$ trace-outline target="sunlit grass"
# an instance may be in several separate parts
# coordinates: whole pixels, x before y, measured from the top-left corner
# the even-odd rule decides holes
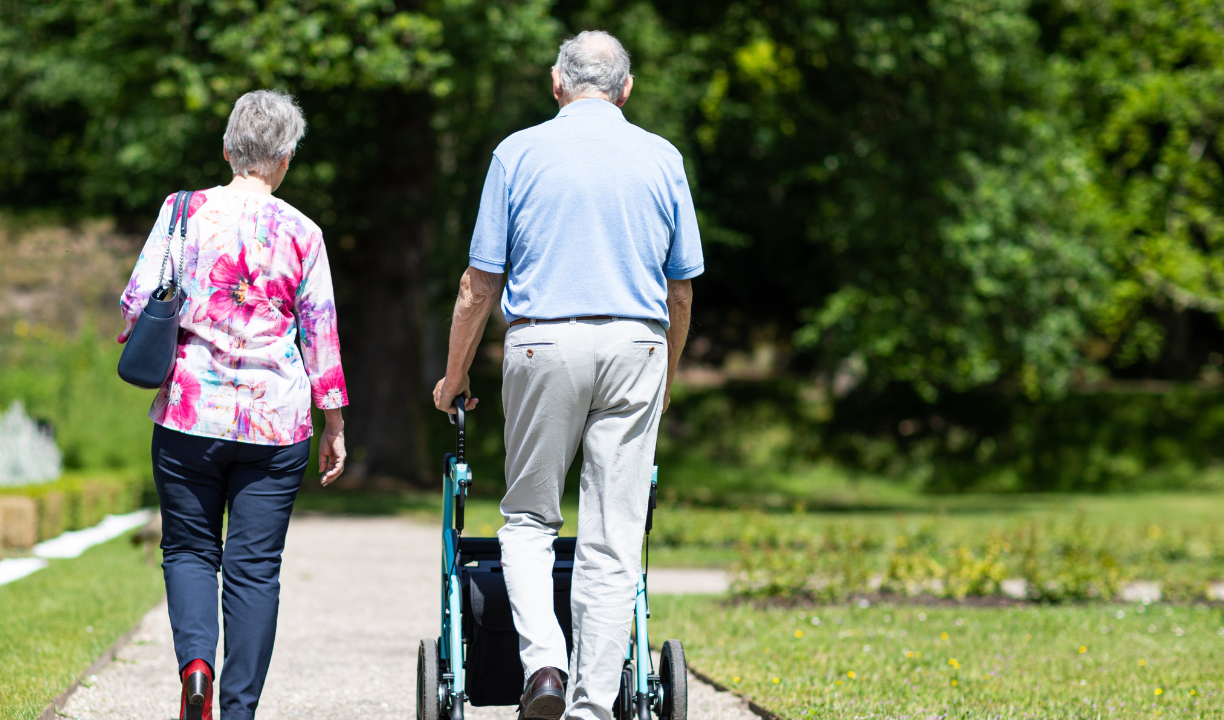
[[[651,634],[656,644],[671,636],[683,640],[691,667],[785,718],[1049,718],[1222,717],[1224,704],[1224,611],[1213,606],[1103,605],[1068,607],[1023,606],[1002,608],[897,606],[757,607],[706,597],[659,597],[652,600]]]
[[[90,549],[77,559],[52,560],[48,567],[28,577],[0,587],[0,718],[7,720],[35,718],[120,636],[129,631],[165,592],[160,567],[146,565],[145,553],[122,537]]]

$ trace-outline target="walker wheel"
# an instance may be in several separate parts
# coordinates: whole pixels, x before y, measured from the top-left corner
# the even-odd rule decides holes
[[[687,720],[687,669],[684,651],[681,642],[675,639],[669,639],[662,645],[659,672],[659,680],[663,695],[663,701],[659,720]]]
[[[428,639],[420,642],[417,664],[417,695],[416,702],[417,720],[440,720],[441,716],[440,687],[440,660],[437,641]]]
[[[634,700],[636,692],[635,675],[632,663],[627,661],[622,670],[619,692],[613,707],[613,717],[617,720],[636,720],[635,705]]]

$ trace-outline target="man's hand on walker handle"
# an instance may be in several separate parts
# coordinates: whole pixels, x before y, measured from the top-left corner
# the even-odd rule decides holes
[[[324,410],[326,421],[326,425],[319,442],[319,471],[322,475],[321,484],[327,486],[339,477],[343,472],[346,458],[346,451],[344,437],[344,421],[340,409]]]
[[[452,414],[456,412],[453,399],[462,394],[467,400],[464,408],[466,412],[475,408],[479,400],[471,397],[469,376],[465,374],[461,383],[451,382],[448,376],[438,381],[433,392],[433,398],[437,409]]]

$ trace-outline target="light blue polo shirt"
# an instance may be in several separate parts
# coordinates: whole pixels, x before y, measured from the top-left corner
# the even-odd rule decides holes
[[[489,273],[508,273],[501,306],[508,322],[521,318],[546,319],[600,315],[652,319],[668,327],[666,279],[685,280],[703,273],[704,265],[696,216],[680,153],[667,141],[626,121],[619,107],[601,99],[582,99],[564,106],[554,119],[511,135],[496,148],[484,187],[470,250],[470,265]]]

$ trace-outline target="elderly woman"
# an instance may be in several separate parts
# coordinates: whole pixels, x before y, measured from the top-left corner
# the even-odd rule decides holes
[[[307,464],[312,432],[310,400],[325,412],[326,426],[320,443],[319,466],[324,486],[341,475],[345,456],[341,410],[347,400],[336,330],[336,316],[328,260],[319,227],[298,210],[272,195],[281,183],[306,125],[301,110],[290,96],[264,89],[241,96],[232,110],[224,137],[224,155],[235,173],[231,184],[196,192],[185,209],[187,236],[182,254],[177,230],[171,246],[172,272],[183,266],[178,354],[173,370],[153,401],[152,459],[163,524],[164,575],[180,677],[183,683],[181,718],[211,719],[213,669],[218,638],[217,573],[224,575],[221,605],[227,634],[219,705],[226,720],[250,720],[257,707],[273,649],[279,601],[279,570],[292,506]],[[120,302],[128,325],[118,341],[125,342],[148,299],[157,286],[174,208],[174,195],[167,198]],[[223,546],[223,516],[228,506],[229,518]]]

